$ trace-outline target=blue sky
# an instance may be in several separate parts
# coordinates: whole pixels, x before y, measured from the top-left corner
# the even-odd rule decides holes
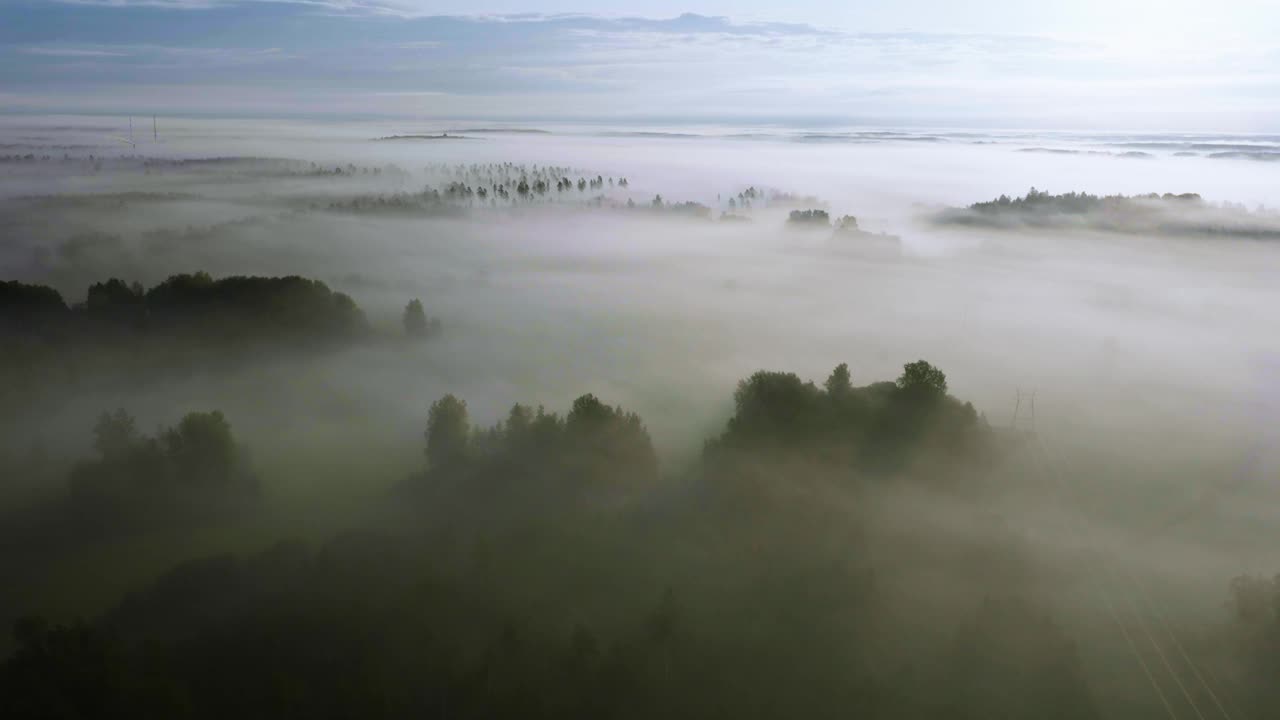
[[[379,115],[427,118],[691,120],[729,122],[825,122],[1165,129],[1280,130],[1280,9],[1263,1],[1087,0],[1054,5],[998,0],[831,3],[795,0],[782,6],[757,2],[596,2],[586,13],[580,3],[495,0],[3,0],[0,4],[0,107],[11,111],[261,115]]]

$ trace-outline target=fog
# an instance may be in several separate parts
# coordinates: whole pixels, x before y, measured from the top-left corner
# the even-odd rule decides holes
[[[1183,700],[1176,688],[1207,666],[1224,677],[1206,684],[1258,717],[1275,697],[1253,686],[1260,650],[1239,650],[1228,588],[1232,578],[1280,572],[1275,411],[1280,408],[1280,335],[1269,329],[1280,299],[1275,138],[963,131],[809,134],[776,128],[435,125],[158,118],[114,118],[13,116],[0,119],[0,279],[55,288],[70,307],[110,277],[152,288],[174,275],[305,276],[351,298],[368,320],[368,338],[321,348],[255,345],[242,336],[185,355],[83,349],[71,370],[44,359],[9,368],[0,423],[0,498],[16,539],[63,495],[74,466],[93,453],[95,419],[123,407],[145,436],[195,411],[224,413],[262,488],[260,508],[187,531],[149,529],[49,552],[16,545],[1,555],[20,589],[0,604],[6,622],[37,610],[56,622],[132,613],[118,603],[181,561],[222,552],[257,553],[286,538],[322,544],[343,529],[424,531],[443,523],[490,538],[495,556],[510,550],[508,509],[487,513],[439,494],[415,517],[404,489],[424,473],[423,439],[431,404],[452,393],[480,428],[505,421],[514,402],[564,414],[585,392],[640,416],[657,456],[654,480],[556,526],[589,538],[618,511],[635,535],[567,553],[533,542],[484,581],[530,625],[571,613],[533,569],[544,552],[556,564],[610,564],[658,581],[635,591],[583,585],[581,619],[604,626],[673,592],[691,617],[715,607],[743,646],[752,648],[753,606],[735,585],[741,553],[757,553],[747,566],[796,592],[844,592],[787,578],[830,560],[875,574],[880,601],[840,596],[861,623],[850,658],[877,647],[879,669],[856,681],[887,686],[868,715],[906,716],[894,693],[945,669],[936,652],[974,613],[1013,617],[1002,592],[1035,598],[1030,615],[1053,617],[1078,655],[1092,710],[1062,710],[1062,717],[1163,717],[1139,666],[1160,655],[1143,645],[1137,665],[1104,611],[1132,593],[1129,632],[1164,610],[1191,658],[1162,685],[1175,701],[1217,713],[1213,690]],[[971,404],[996,449],[975,465],[923,459],[897,480],[851,491],[825,453],[771,448],[717,467],[715,438],[736,453],[734,388],[758,370],[788,371],[819,384],[845,362],[855,388],[896,379],[919,358],[946,372],[944,394]],[[951,224],[947,211],[1034,189],[1102,195],[1199,194],[1194,206],[1157,205],[1156,220],[1135,226],[1068,221]],[[491,201],[473,195],[419,200],[424,187],[487,186],[553,166],[568,180],[603,178],[605,185]],[[764,494],[705,511],[734,515],[727,531],[700,536],[678,519],[704,506],[706,477],[751,475]],[[402,311],[416,297],[439,328],[417,342],[402,338]],[[693,691],[662,688],[647,711],[702,715]],[[790,211],[809,209],[858,218],[855,232],[788,221]],[[722,647],[682,671],[714,677]],[[978,717],[984,702],[964,694],[946,701]],[[778,715],[800,696],[779,689]],[[452,551],[424,550],[441,568]],[[913,706],[914,717],[941,716],[938,709]],[[715,647],[716,629],[701,628],[703,643]],[[836,707],[819,698],[809,715]]]

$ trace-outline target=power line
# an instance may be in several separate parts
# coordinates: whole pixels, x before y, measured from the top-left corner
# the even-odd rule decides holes
[[[1226,720],[1232,720],[1230,714],[1204,677],[1195,663],[1175,635],[1164,616],[1157,611],[1149,596],[1134,575],[1126,569],[1126,575],[1151,608],[1165,631],[1196,678],[1211,698],[1218,709]],[[1131,599],[1126,597],[1141,628],[1169,673],[1177,684],[1199,719],[1204,720],[1204,716],[1199,709],[1181,679],[1174,670],[1165,653],[1156,642],[1140,612]],[[1047,444],[1035,433],[1035,441],[1046,466],[1052,470],[1057,479],[1061,479],[1061,475],[1049,453]]]
[[[1141,654],[1107,594],[1104,588],[1100,592],[1112,618],[1119,627],[1132,653],[1137,660],[1154,690],[1171,718],[1177,720],[1177,716],[1166,696],[1153,675],[1149,666]]]
[[[1131,653],[1147,679],[1153,691],[1161,702],[1172,720],[1179,720],[1177,715],[1146,660],[1138,648],[1120,614],[1116,611],[1106,587],[1105,581],[1096,567],[1091,569],[1091,578],[1109,611],[1111,618],[1119,628]],[[1049,478],[1053,486],[1054,493],[1059,496],[1058,500],[1060,506],[1065,504],[1062,500],[1063,491],[1061,478],[1056,468],[1050,464],[1050,459],[1037,433],[1033,430],[1031,434],[1036,446],[1032,456],[1037,467],[1044,476]],[[1076,528],[1077,535],[1084,535]]]
[[[1144,601],[1152,610],[1157,619],[1164,629],[1183,659],[1190,668],[1218,709],[1226,720],[1231,720],[1231,715],[1212,688],[1210,684],[1201,673],[1197,665],[1188,654],[1169,624],[1165,615],[1151,597],[1145,591],[1142,586],[1136,579],[1130,576],[1131,580],[1137,588]]]
[[[1195,714],[1201,720],[1206,720],[1196,704],[1190,693],[1170,663],[1166,654],[1156,641],[1149,629],[1143,617],[1130,597],[1125,598],[1146,637],[1167,671],[1173,679]]]

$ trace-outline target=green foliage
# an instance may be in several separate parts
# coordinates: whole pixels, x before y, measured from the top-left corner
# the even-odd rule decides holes
[[[1242,701],[1249,716],[1269,716],[1280,703],[1280,689],[1275,682],[1276,675],[1280,670],[1280,574],[1270,578],[1254,575],[1241,575],[1230,581],[1228,606],[1233,614],[1232,661],[1240,664],[1240,676],[1246,691],[1238,700]]]
[[[898,387],[906,391],[945,395],[947,388],[946,376],[942,371],[924,360],[920,360],[915,362],[904,365],[903,373],[896,381]]]
[[[427,429],[425,433],[426,445],[425,450],[429,466],[433,469],[450,468],[464,462],[468,455],[471,432],[471,428],[466,403],[453,395],[449,394],[434,402],[429,410]]]
[[[64,327],[69,313],[67,306],[60,294],[52,288],[39,285],[31,285],[13,281],[0,281],[0,337],[13,336],[43,336],[56,332]]]
[[[368,332],[365,316],[348,295],[330,290],[324,283],[295,276],[283,277],[230,277],[216,280],[206,273],[174,275],[149,290],[114,278],[90,286],[84,303],[68,310],[57,292],[50,288],[10,282],[0,283],[0,332],[7,336],[57,336],[62,342],[79,344],[107,340],[216,344],[231,346],[248,341],[255,343],[320,343],[350,340]]]
[[[402,317],[402,323],[406,336],[417,339],[425,338],[437,333],[440,328],[440,321],[435,318],[427,318],[422,302],[414,297],[405,307]]]
[[[94,428],[94,448],[103,459],[121,457],[139,443],[141,439],[137,430],[135,419],[122,408],[110,413],[105,412],[100,416]]]
[[[247,506],[257,498],[259,486],[242,449],[235,442],[230,425],[220,411],[187,413],[176,426],[162,429],[153,438],[138,433],[135,419],[122,409],[101,415],[94,427],[96,458],[79,463],[69,476],[69,505],[88,527],[108,531],[125,524],[151,524],[219,516]]]
[[[792,210],[789,214],[787,224],[795,226],[813,226],[830,227],[830,218],[827,211],[818,209],[810,209],[808,210]]]
[[[991,201],[975,203],[966,208],[951,208],[938,213],[932,218],[938,223],[991,228],[1013,228],[1034,227],[1175,236],[1271,239],[1280,238],[1275,218],[1264,212],[1250,212],[1245,207],[1228,204],[1216,205],[1204,202],[1196,193],[1098,196],[1086,193],[1070,192],[1057,195],[1031,188],[1024,197],[1001,196]]]
[[[852,391],[851,376],[847,363],[840,363],[833,371],[826,381],[824,387],[829,397],[836,398],[846,396]]]
[[[587,394],[575,399],[564,426],[564,439],[566,459],[573,464],[569,469],[570,476],[576,476],[581,482],[644,483],[655,479],[658,472],[657,457],[648,434],[638,414],[604,404],[593,395]]]
[[[266,337],[316,341],[349,338],[365,331],[367,327],[363,314],[348,295],[330,290],[323,282],[295,276],[273,278],[237,276],[214,280],[206,273],[173,276],[147,292],[145,298],[151,326],[186,333],[194,333],[204,337]]]
[[[640,417],[588,394],[577,398],[566,416],[518,404],[512,407],[506,420],[487,428],[472,428],[466,416],[466,403],[449,394],[433,404],[428,423],[427,439],[428,473],[410,483],[417,493],[427,493],[434,509],[453,508],[448,514],[455,519],[466,513],[481,515],[474,522],[503,522],[516,517],[526,521],[550,514],[576,511],[580,503],[609,502],[652,484],[658,477],[658,457]]]
[[[0,282],[0,397],[0,403],[15,415],[38,411],[83,382],[82,388],[150,383],[160,374],[181,374],[263,360],[264,352],[306,355],[371,340],[374,336],[362,312],[348,295],[332,291],[323,283],[298,277],[231,277],[218,280],[205,273],[175,275],[150,290],[114,278],[90,286],[85,301],[68,308],[53,288]],[[428,335],[439,323],[430,321]]]
[[[734,395],[735,413],[729,422],[727,435],[755,440],[785,442],[789,440],[799,441],[814,432],[821,421],[820,405],[821,401],[820,392],[813,384],[804,382],[794,373],[759,371],[746,380],[740,381]]]
[[[156,696],[142,696],[140,678],[124,648],[107,631],[79,622],[69,625],[52,624],[39,617],[26,617],[15,622],[14,635],[19,650],[0,668],[0,716],[14,718],[125,718],[149,711],[161,711],[155,703]]]
[[[997,600],[986,598],[972,622],[963,626],[955,642],[950,688],[937,701],[940,706],[954,708],[959,718],[1033,717],[1057,720],[1084,720],[1101,717],[1091,695],[1080,690],[1088,685],[1079,656],[1067,634],[1038,609],[1022,599]]]
[[[94,623],[61,627],[30,618],[14,628],[20,649],[0,666],[0,716],[46,717],[72,708],[89,717],[245,718],[326,717],[619,718],[737,716],[768,718],[922,718],[1033,717],[1091,720],[1097,716],[1073,646],[1037,606],[1021,601],[966,603],[948,615],[958,631],[943,630],[935,644],[916,636],[906,654],[882,642],[919,629],[915,624],[878,629],[884,619],[920,623],[907,607],[888,614],[873,578],[830,563],[842,550],[807,543],[788,554],[760,557],[746,551],[759,532],[697,518],[732,544],[706,546],[707,532],[689,533],[684,541],[704,540],[672,558],[660,554],[675,547],[655,536],[646,551],[661,561],[656,571],[629,562],[614,549],[605,565],[589,563],[613,537],[642,532],[644,525],[612,523],[604,533],[563,532],[564,552],[544,553],[549,534],[497,536],[482,560],[445,538],[423,541],[371,532],[346,532],[316,548],[288,542],[251,555],[217,555],[186,562],[160,576]],[[698,572],[675,586],[654,580],[654,574],[682,567]],[[595,587],[606,589],[612,621],[590,612]],[[542,582],[557,589],[552,602],[532,600],[528,587]],[[667,522],[667,533],[701,529]]]
[[[707,443],[706,456],[712,476],[733,476],[758,459],[798,456],[846,470],[892,472],[903,470],[906,466],[963,460],[962,467],[988,456],[992,438],[972,406],[949,397],[944,373],[923,360],[905,365],[903,374],[896,383],[879,383],[859,388],[853,387],[846,363],[835,368],[821,389],[791,373],[760,371],[740,383],[735,394],[735,411],[721,436]]]
[[[52,288],[46,286],[26,284],[15,281],[0,281],[0,307],[7,312],[21,313],[30,312],[51,312],[55,313],[66,310],[67,306],[58,292]]]
[[[1170,193],[1129,196],[1120,195],[1100,196],[1082,192],[1070,192],[1057,195],[1031,187],[1025,196],[1012,198],[1005,195],[991,201],[975,203],[969,206],[971,210],[984,213],[1013,212],[1048,212],[1068,214],[1083,214],[1097,211],[1109,206],[1121,206],[1138,201],[1172,201],[1188,203],[1198,203],[1202,200],[1200,195],[1194,193],[1174,194]]]
[[[139,282],[128,285],[115,277],[104,283],[95,283],[89,287],[85,307],[90,316],[103,323],[141,323],[146,317],[145,293]]]
[[[1073,648],[1039,605],[979,605],[959,590],[925,613],[913,606],[915,568],[882,549],[890,543],[945,559],[922,570],[933,584],[967,577],[952,535],[943,553],[907,519],[894,519],[893,543],[863,541],[867,523],[840,500],[870,497],[859,492],[790,493],[795,500],[743,515],[704,483],[661,482],[650,437],[638,416],[585,393],[563,415],[516,404],[491,428],[474,427],[464,401],[450,394],[432,404],[426,424],[428,469],[410,482],[422,502],[395,502],[409,521],[397,537],[392,513],[377,516],[378,532],[346,532],[315,549],[293,542],[248,555],[215,555],[179,565],[89,625],[62,627],[30,621],[15,629],[19,650],[0,666],[0,717],[48,716],[79,707],[94,716],[197,718],[362,717],[804,717],[808,718],[1007,717],[1095,718]],[[706,479],[716,480],[743,466],[767,472],[776,457],[800,459],[773,480],[780,486],[834,470],[872,468],[893,447],[903,461],[942,452],[953,467],[961,457],[941,440],[963,428],[965,446],[982,442],[983,430],[969,407],[943,395],[923,404],[892,382],[856,387],[843,363],[819,387],[790,373],[758,372],[740,382],[727,430],[707,453]],[[228,468],[243,464],[224,416],[193,412],[171,429],[144,437],[126,412],[104,413],[94,428],[99,456],[83,476],[101,490],[92,507],[132,500],[140,527],[153,515],[190,521],[180,497],[206,504],[236,485]],[[983,553],[980,583],[1011,554],[1002,547]],[[875,573],[878,562],[893,576],[883,591]],[[229,526],[245,521],[239,512],[224,515]],[[893,646],[910,635],[910,649]]]
[[[179,476],[190,484],[215,486],[228,482],[232,477],[238,452],[228,423],[219,410],[207,413],[195,412],[185,415],[176,427],[168,429],[161,434],[160,441],[164,451],[174,465]]]
[[[1230,581],[1231,606],[1236,620],[1244,624],[1257,626],[1280,622],[1280,575],[1270,579],[1252,575],[1240,575]]]

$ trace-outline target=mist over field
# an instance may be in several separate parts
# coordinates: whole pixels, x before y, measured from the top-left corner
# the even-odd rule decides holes
[[[1280,335],[1270,328],[1280,300],[1280,135],[543,123],[207,119],[169,117],[0,115],[0,479],[0,618],[16,627],[0,682],[14,717],[177,716],[761,716],[1154,718],[1265,717],[1275,709],[1280,550],[1276,412],[1280,407]]]

